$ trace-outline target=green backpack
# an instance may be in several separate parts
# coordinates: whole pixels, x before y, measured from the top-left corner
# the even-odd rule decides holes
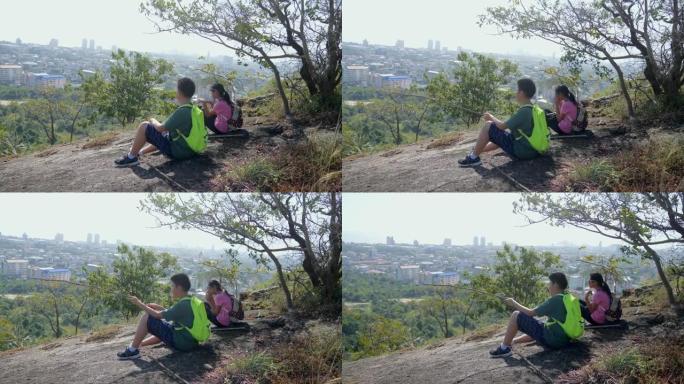
[[[562,323],[555,319],[551,319],[547,324],[558,323],[569,338],[574,341],[580,338],[584,332],[584,319],[582,318],[579,300],[573,295],[569,293],[565,293],[563,296],[563,301],[566,311],[566,317],[565,322]]]
[[[208,141],[208,133],[205,125],[203,112],[197,105],[188,104],[181,107],[191,108],[192,124],[191,130],[188,136],[184,136],[180,131],[178,132],[188,145],[191,150],[197,154],[203,153],[206,149]]]
[[[181,324],[180,327],[176,327],[176,330],[185,329],[189,332],[196,341],[200,343],[208,340],[211,333],[210,328],[211,324],[207,316],[206,309],[203,302],[196,297],[187,296],[178,301],[190,300],[191,307],[193,312],[194,320],[191,328]]]
[[[532,147],[540,154],[545,154],[548,150],[550,146],[550,131],[547,123],[545,111],[537,105],[528,105],[532,108],[533,122],[533,127],[531,135],[527,136],[522,130],[519,130],[520,134],[525,137]]]

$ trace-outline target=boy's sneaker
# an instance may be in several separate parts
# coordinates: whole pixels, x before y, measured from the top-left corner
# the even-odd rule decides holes
[[[505,347],[505,348],[500,345],[496,349],[489,352],[490,353],[490,357],[495,358],[502,358],[507,357],[512,355],[512,348],[510,347]]]
[[[122,352],[117,353],[118,359],[121,360],[129,360],[136,359],[141,357],[140,354],[139,349],[134,350],[136,351],[131,351],[128,347]]]
[[[121,159],[117,160],[115,160],[115,165],[118,167],[129,167],[134,166],[139,164],[139,160],[138,157],[133,158],[131,159],[126,153]]]
[[[463,160],[459,160],[458,163],[460,167],[473,167],[481,165],[481,161],[479,157],[472,157],[469,153]]]

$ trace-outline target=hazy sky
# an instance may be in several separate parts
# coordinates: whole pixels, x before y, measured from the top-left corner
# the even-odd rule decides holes
[[[343,237],[345,242],[363,242],[384,243],[386,236],[394,236],[395,242],[412,243],[415,239],[422,243],[441,244],[445,238],[451,238],[454,245],[472,244],[472,236],[486,236],[486,241],[499,245],[503,241],[523,245],[549,245],[565,241],[580,245],[597,245],[602,241],[604,246],[615,242],[582,230],[569,227],[557,228],[542,224],[527,227],[524,217],[513,213],[512,203],[518,200],[521,195],[515,193],[499,194],[361,194],[348,193],[343,196]]]
[[[39,0],[17,1],[3,0],[2,21],[0,25],[0,40],[14,41],[18,37],[25,42],[36,43],[47,45],[52,38],[58,39],[60,46],[80,47],[83,38],[96,40],[94,45],[109,49],[114,45],[123,49],[153,52],[169,52],[176,51],[187,54],[204,55],[211,51],[211,55],[233,55],[229,50],[200,38],[167,33],[159,34],[154,32],[154,24],[138,11],[141,0]]]
[[[85,241],[88,233],[99,233],[102,240],[112,243],[118,240],[137,245],[170,246],[180,246],[210,248],[214,245],[218,249],[226,248],[225,244],[214,237],[199,231],[178,231],[157,227],[156,218],[139,210],[140,201],[146,198],[147,194],[108,194],[94,193],[72,194],[67,193],[41,194],[26,193],[12,194],[0,194],[0,232],[4,235],[21,236],[25,231],[29,237],[53,239],[56,233],[63,233],[66,241]]]
[[[477,25],[478,16],[485,13],[486,7],[508,3],[508,0],[484,0],[466,1],[422,0],[418,1],[400,0],[344,0],[343,11],[343,41],[360,42],[367,38],[370,43],[392,45],[399,39],[405,40],[407,47],[426,47],[429,39],[440,40],[442,45],[455,50],[458,46],[480,52],[512,53],[517,54],[522,53],[549,56],[560,53],[560,49],[555,45],[540,39],[530,40],[516,40],[508,36],[496,35],[496,29],[488,26],[481,28]]]

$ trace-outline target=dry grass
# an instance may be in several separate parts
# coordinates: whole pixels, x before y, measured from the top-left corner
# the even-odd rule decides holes
[[[216,190],[237,192],[251,192],[258,191],[262,192],[319,191],[341,191],[341,171],[342,165],[340,140],[336,135],[325,134],[310,137],[306,140],[282,149],[278,152],[263,158],[245,160],[240,164],[234,165],[231,169],[214,179],[213,183]]]
[[[661,138],[635,147],[631,150],[622,152],[615,157],[608,160],[598,160],[585,164],[575,165],[569,176],[570,189],[577,191],[627,192],[640,191],[671,191],[684,189],[684,139],[679,138],[673,139]]]
[[[684,384],[684,339],[681,338],[677,340],[665,339],[652,342],[633,348],[613,351],[600,357],[581,369],[569,372],[559,377],[558,382],[564,384],[594,383],[599,384],[625,383],[644,384],[673,383]]]
[[[42,158],[48,157],[58,152],[58,149],[54,148],[51,148],[46,150],[35,154],[35,157]]]
[[[83,143],[82,149],[97,149],[105,147],[109,145],[114,141],[115,141],[118,136],[118,132],[114,131],[110,131],[92,138],[88,140],[84,145]]]
[[[308,333],[302,332],[287,343],[275,346],[266,351],[252,353],[235,359],[226,367],[225,384],[242,383],[303,384],[323,384],[339,382],[341,375],[341,366],[342,350],[341,337],[338,332],[316,332]]]
[[[101,342],[112,339],[117,336],[122,327],[123,326],[117,325],[108,325],[93,331],[89,335],[86,339],[86,342]]]
[[[451,133],[448,133],[433,141],[428,145],[427,144],[427,149],[439,149],[452,146],[457,144],[463,141],[465,134],[462,132],[455,132]]]

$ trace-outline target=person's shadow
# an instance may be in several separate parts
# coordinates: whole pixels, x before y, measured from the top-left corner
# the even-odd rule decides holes
[[[130,372],[129,376],[139,376],[151,372],[162,372],[171,377],[175,374],[184,380],[190,382],[201,382],[201,378],[207,373],[213,370],[220,359],[220,355],[211,344],[197,346],[197,348],[189,352],[184,352],[173,350],[169,353],[159,356],[159,353],[169,349],[162,345],[148,349],[143,354],[143,358],[132,360],[139,369],[139,371]],[[145,353],[153,354],[154,359],[145,356]],[[174,377],[173,381],[178,381]]]
[[[160,164],[157,156],[149,159],[136,166],[131,168],[132,172],[140,178],[145,180],[158,179],[167,184],[173,189],[181,191],[206,191],[210,190],[211,180],[220,169],[221,165],[212,158],[207,155],[200,155],[193,158],[185,160],[175,160],[164,158],[166,161]]]
[[[534,191],[548,191],[551,186],[551,180],[556,177],[558,171],[559,165],[552,156],[543,156],[530,160],[514,160],[503,153],[497,153],[484,161],[482,166],[473,168],[483,179],[490,179],[492,178],[501,179],[511,184],[518,189]]]

